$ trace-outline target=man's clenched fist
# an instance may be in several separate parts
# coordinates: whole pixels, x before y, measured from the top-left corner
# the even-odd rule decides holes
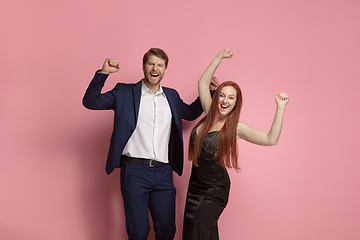
[[[100,73],[107,74],[118,72],[120,69],[119,61],[115,59],[109,58],[108,57],[105,61],[101,70]]]

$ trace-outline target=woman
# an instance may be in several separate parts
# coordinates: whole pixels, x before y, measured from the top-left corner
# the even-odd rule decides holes
[[[233,54],[230,49],[226,49],[218,54],[202,75],[198,83],[198,89],[201,103],[205,113],[205,117],[194,127],[191,133],[189,145],[189,159],[193,161],[192,173],[190,178],[186,202],[184,217],[183,240],[212,240],[219,239],[218,232],[217,221],[220,215],[227,204],[230,186],[230,180],[227,172],[226,167],[232,167],[240,171],[237,162],[237,145],[236,140],[240,138],[255,144],[267,146],[276,145],[278,141],[281,131],[285,107],[289,100],[288,96],[284,93],[278,93],[275,98],[277,108],[273,122],[270,131],[267,133],[252,128],[246,124],[238,121],[242,104],[242,96],[240,88],[236,83],[228,81],[221,84],[214,93],[213,102],[209,90],[209,86],[213,81],[217,81],[213,76],[215,71],[219,65],[223,58],[231,58]]]

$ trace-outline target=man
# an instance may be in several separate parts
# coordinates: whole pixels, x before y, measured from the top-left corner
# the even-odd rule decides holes
[[[111,91],[101,94],[101,90],[109,74],[120,71],[119,61],[112,59],[106,59],[101,70],[97,71],[86,92],[83,99],[83,104],[86,108],[96,110],[110,109],[114,110],[114,125],[106,167],[107,174],[111,173],[115,168],[121,167],[121,190],[124,202],[127,232],[130,239],[147,239],[150,228],[148,216],[148,209],[152,217],[156,240],[173,239],[176,231],[175,222],[175,198],[176,190],[173,184],[172,170],[181,176],[183,167],[183,152],[182,119],[195,120],[203,111],[198,97],[190,106],[184,103],[174,89],[162,87],[160,83],[166,71],[168,63],[168,56],[162,49],[152,48],[143,56],[143,66],[144,78],[136,84],[129,84],[119,83]]]

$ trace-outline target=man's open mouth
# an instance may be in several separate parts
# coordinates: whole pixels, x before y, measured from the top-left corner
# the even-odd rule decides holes
[[[153,77],[158,77],[159,75],[160,74],[151,73],[150,76]]]

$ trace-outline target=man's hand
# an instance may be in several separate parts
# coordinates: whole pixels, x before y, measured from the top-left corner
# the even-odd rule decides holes
[[[118,72],[120,69],[119,61],[115,59],[109,58],[108,57],[105,61],[101,70],[100,73],[104,74],[108,74]]]
[[[209,86],[209,88],[211,91],[215,91],[219,84],[219,83],[216,77],[214,75]]]

